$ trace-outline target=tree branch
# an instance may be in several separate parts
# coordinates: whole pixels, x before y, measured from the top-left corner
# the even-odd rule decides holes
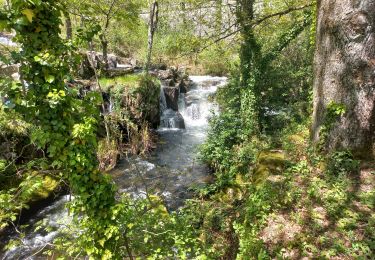
[[[243,25],[246,26],[250,26],[254,27],[261,24],[262,23],[267,20],[274,17],[281,16],[288,14],[292,12],[303,10],[312,6],[314,5],[312,4],[302,6],[298,7],[294,7],[275,13],[268,15],[254,21],[249,22],[249,23]],[[234,35],[240,32],[244,28],[240,27],[233,31],[216,39],[212,42],[204,46],[196,51],[198,53],[221,41]],[[229,28],[225,29],[224,33],[225,32],[229,31],[231,28],[240,25],[237,23],[234,24],[232,24]],[[180,57],[183,57],[188,55],[190,54],[185,54]],[[221,32],[220,35],[222,34]],[[210,37],[213,38],[215,37]]]

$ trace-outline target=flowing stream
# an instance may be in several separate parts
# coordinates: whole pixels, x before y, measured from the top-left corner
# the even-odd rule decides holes
[[[169,210],[175,210],[182,206],[185,200],[193,196],[193,188],[211,181],[209,168],[198,160],[198,147],[205,141],[208,124],[208,120],[212,110],[217,110],[216,105],[209,101],[210,96],[216,92],[217,88],[226,84],[226,78],[222,77],[198,76],[190,76],[193,84],[187,93],[179,93],[178,112],[168,107],[162,88],[160,101],[161,109],[161,124],[158,130],[159,142],[156,148],[149,157],[145,158],[134,156],[122,160],[112,172],[113,178],[119,189],[119,193],[129,193],[135,198],[146,197],[147,193],[158,195],[165,203]],[[38,212],[27,222],[29,226],[26,230],[26,235],[22,240],[22,245],[13,248],[0,255],[4,259],[38,259],[32,255],[41,250],[57,236],[60,225],[69,220],[69,215],[64,203],[70,200],[69,196],[63,196]],[[36,225],[42,221],[52,228],[48,232],[43,229],[34,231]],[[0,246],[4,242],[18,234],[7,234],[7,239],[0,238]]]

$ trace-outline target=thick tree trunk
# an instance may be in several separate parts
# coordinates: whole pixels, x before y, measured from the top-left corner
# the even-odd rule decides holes
[[[258,64],[260,53],[260,46],[259,46],[251,24],[254,18],[254,10],[255,0],[237,0],[237,21],[241,29],[242,41],[240,51],[240,89],[239,93],[240,95],[239,99],[240,101],[239,105],[242,122],[243,135],[249,137],[258,132],[258,127],[257,102],[255,94],[255,81],[254,72]]]
[[[362,157],[374,157],[375,153],[375,26],[375,0],[319,0],[318,7],[317,34],[315,59],[314,106],[312,132],[312,138],[315,143],[323,141],[327,151],[342,149],[349,149],[356,155]],[[327,136],[323,135],[321,131],[327,122],[327,107],[330,103],[339,105],[345,108],[345,113],[335,119],[333,124],[328,129]]]

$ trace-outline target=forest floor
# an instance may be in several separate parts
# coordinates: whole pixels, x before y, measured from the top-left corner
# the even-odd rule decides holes
[[[284,171],[272,171],[266,181],[275,187],[280,187],[278,201],[284,201],[280,205],[276,205],[275,210],[271,210],[259,233],[260,237],[269,255],[290,259],[304,259],[318,258],[341,259],[371,259],[375,254],[375,162],[362,162],[357,166],[357,170],[353,170],[358,162],[347,157],[342,153],[335,156],[329,161],[319,159],[308,153],[308,143],[305,134],[291,136],[287,137],[285,154],[293,165]]]

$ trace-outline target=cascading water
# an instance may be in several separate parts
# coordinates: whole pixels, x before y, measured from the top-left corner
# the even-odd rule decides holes
[[[226,78],[222,77],[198,76],[190,77],[193,83],[190,89],[187,93],[180,93],[178,103],[179,111],[175,111],[168,107],[164,97],[161,94],[161,123],[158,132],[160,142],[150,158],[146,160],[138,157],[125,160],[122,163],[115,171],[115,180],[124,191],[134,194],[142,194],[148,191],[152,191],[163,198],[168,208],[173,210],[182,205],[184,200],[190,197],[192,193],[188,190],[194,186],[203,184],[210,180],[209,168],[198,160],[198,153],[199,145],[203,143],[206,137],[206,133],[208,126],[208,119],[212,111],[217,109],[216,105],[209,101],[209,97],[215,93],[217,88],[226,84]],[[160,93],[164,95],[164,90]],[[183,121],[183,126],[179,125]],[[177,116],[179,120],[175,120]]]
[[[217,109],[215,105],[208,100],[210,95],[214,94],[218,87],[226,84],[226,78],[205,76],[190,77],[193,85],[188,92],[179,94],[178,106],[179,112],[168,108],[163,89],[160,96],[161,118],[161,124],[158,130],[159,138],[159,144],[149,158],[133,157],[122,160],[112,173],[120,193],[128,193],[136,199],[146,197],[147,192],[155,194],[164,200],[169,210],[174,210],[183,205],[184,200],[192,196],[191,187],[202,185],[210,181],[209,169],[198,160],[198,148],[205,140],[208,121],[211,111]],[[29,227],[25,236],[22,240],[22,245],[5,252],[2,259],[40,259],[36,256],[30,256],[47,246],[58,234],[59,221],[69,221],[68,212],[64,206],[68,198],[64,196],[48,207],[42,210],[29,221]],[[33,231],[37,222],[44,219],[52,228],[51,232]],[[9,237],[15,237],[15,233]]]
[[[1,36],[0,34],[0,44],[2,44],[8,46],[17,46],[17,44],[12,41],[9,37]]]
[[[42,249],[47,249],[48,245],[59,235],[59,228],[65,224],[71,222],[71,216],[69,216],[68,211],[65,204],[71,200],[71,198],[68,194],[57,199],[52,205],[48,206],[41,210],[26,223],[28,226],[25,231],[25,236],[20,239],[20,245],[7,251],[3,254],[1,259],[41,259],[32,255]],[[19,235],[16,233],[9,235],[8,239],[16,239]],[[36,228],[42,225],[48,227],[48,231],[41,227],[37,232]]]

